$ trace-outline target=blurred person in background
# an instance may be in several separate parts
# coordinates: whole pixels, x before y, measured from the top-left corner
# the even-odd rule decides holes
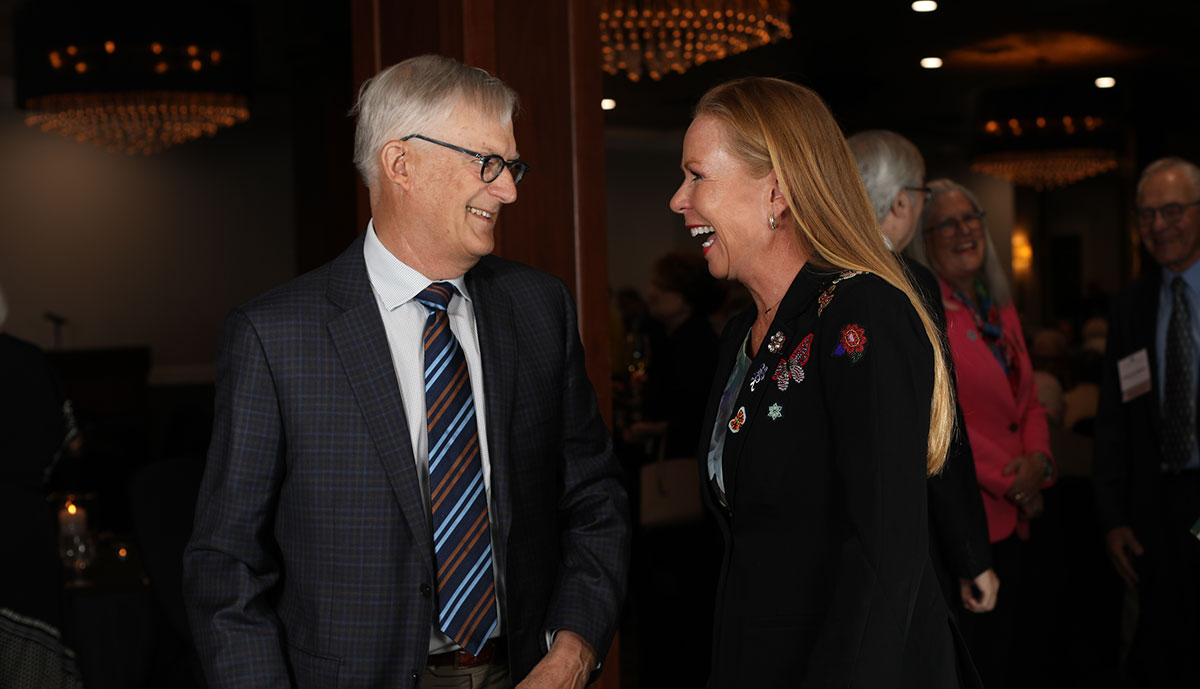
[[[970,612],[987,612],[995,607],[1000,582],[992,566],[986,518],[979,493],[974,461],[966,435],[961,406],[956,403],[956,431],[945,466],[940,473],[929,479],[929,516],[931,531],[931,552],[947,602],[957,609],[959,603]],[[914,144],[897,133],[884,130],[869,130],[852,135],[847,140],[886,242],[903,264],[929,313],[944,337],[945,314],[937,279],[930,270],[903,254],[916,232],[929,189],[924,187],[925,167],[923,158]],[[954,381],[953,360],[948,358],[947,364]]]
[[[1095,431],[1093,485],[1109,557],[1124,582],[1139,592],[1140,618],[1129,657],[1129,670],[1140,687],[1196,687],[1200,679],[1200,543],[1192,534],[1200,530],[1200,452],[1197,447],[1197,370],[1200,364],[1200,167],[1181,158],[1163,158],[1148,165],[1137,185],[1137,221],[1140,240],[1157,265],[1144,265],[1141,276],[1113,299]]]
[[[46,488],[58,460],[78,432],[70,404],[49,359],[38,347],[3,331],[9,308],[0,288],[0,526],[0,552],[6,553],[4,566],[0,566],[0,657],[3,661],[0,683],[6,686],[71,687],[80,683],[74,659],[64,647],[61,639],[63,574],[57,551],[56,507],[48,500]]]
[[[985,685],[992,689],[1021,685],[1031,679],[1024,674],[1042,661],[1032,641],[1042,630],[1025,626],[1036,612],[1028,575],[1030,522],[1043,512],[1042,490],[1055,479],[1046,413],[1038,400],[1032,365],[1006,279],[983,220],[985,212],[968,189],[948,179],[930,181],[931,194],[924,211],[920,229],[909,248],[913,257],[936,272],[946,313],[949,349],[956,368],[958,398],[963,410],[987,518],[993,565],[1005,588],[993,612],[963,618],[963,626]]]

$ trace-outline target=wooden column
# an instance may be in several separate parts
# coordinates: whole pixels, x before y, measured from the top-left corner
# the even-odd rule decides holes
[[[602,114],[599,33],[599,0],[519,0],[352,0],[354,83],[359,84],[386,66],[426,52],[446,55],[491,72],[519,92],[522,107],[515,121],[515,134],[521,157],[533,168],[519,187],[519,200],[504,210],[496,230],[496,254],[525,263],[561,277],[571,289],[579,308],[581,337],[586,351],[588,370],[606,420],[611,423],[611,396]],[[614,689],[619,686],[618,644],[614,642],[599,687]],[[360,190],[358,227],[365,227],[369,214],[365,190]]]

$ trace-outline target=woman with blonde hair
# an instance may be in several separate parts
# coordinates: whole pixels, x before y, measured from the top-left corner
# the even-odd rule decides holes
[[[718,85],[701,98],[683,144],[683,182],[670,203],[697,239],[714,277],[740,281],[754,297],[754,307],[728,322],[705,417],[701,465],[706,501],[718,519],[726,544],[716,602],[711,687],[853,686],[929,688],[975,686],[978,680],[957,636],[929,558],[925,478],[940,469],[953,429],[953,404],[939,335],[900,266],[886,246],[845,139],[821,98],[807,88],[777,79],[749,78]]]

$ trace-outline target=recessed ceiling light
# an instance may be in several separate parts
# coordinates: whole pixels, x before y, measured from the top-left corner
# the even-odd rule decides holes
[[[921,59],[920,64],[923,68],[930,69],[937,69],[943,66],[943,62],[941,58],[937,57],[928,57]]]
[[[615,109],[616,105],[616,101],[610,98],[606,98],[601,100],[601,109],[607,111]]]
[[[936,1],[931,0],[918,0],[912,3],[911,8],[914,12],[924,13],[936,11],[938,6]]]
[[[1099,77],[1094,82],[1096,87],[1104,89],[1113,88],[1116,84],[1115,78],[1111,77]]]

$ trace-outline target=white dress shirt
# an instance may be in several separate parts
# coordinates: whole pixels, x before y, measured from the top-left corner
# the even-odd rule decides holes
[[[405,412],[426,514],[430,513],[423,334],[429,312],[414,298],[433,282],[392,255],[378,238],[371,220],[366,231],[364,257],[369,278],[383,321]],[[494,581],[496,585],[497,625],[491,637],[499,637],[501,630],[500,619],[504,597],[503,550],[496,542],[496,509],[491,488],[482,364],[471,297],[467,291],[464,276],[446,280],[456,287],[461,298],[452,298],[448,308],[450,327],[462,348],[467,364],[475,406],[484,481],[491,527]],[[458,645],[438,628],[436,613],[431,626],[429,654],[459,649]]]

